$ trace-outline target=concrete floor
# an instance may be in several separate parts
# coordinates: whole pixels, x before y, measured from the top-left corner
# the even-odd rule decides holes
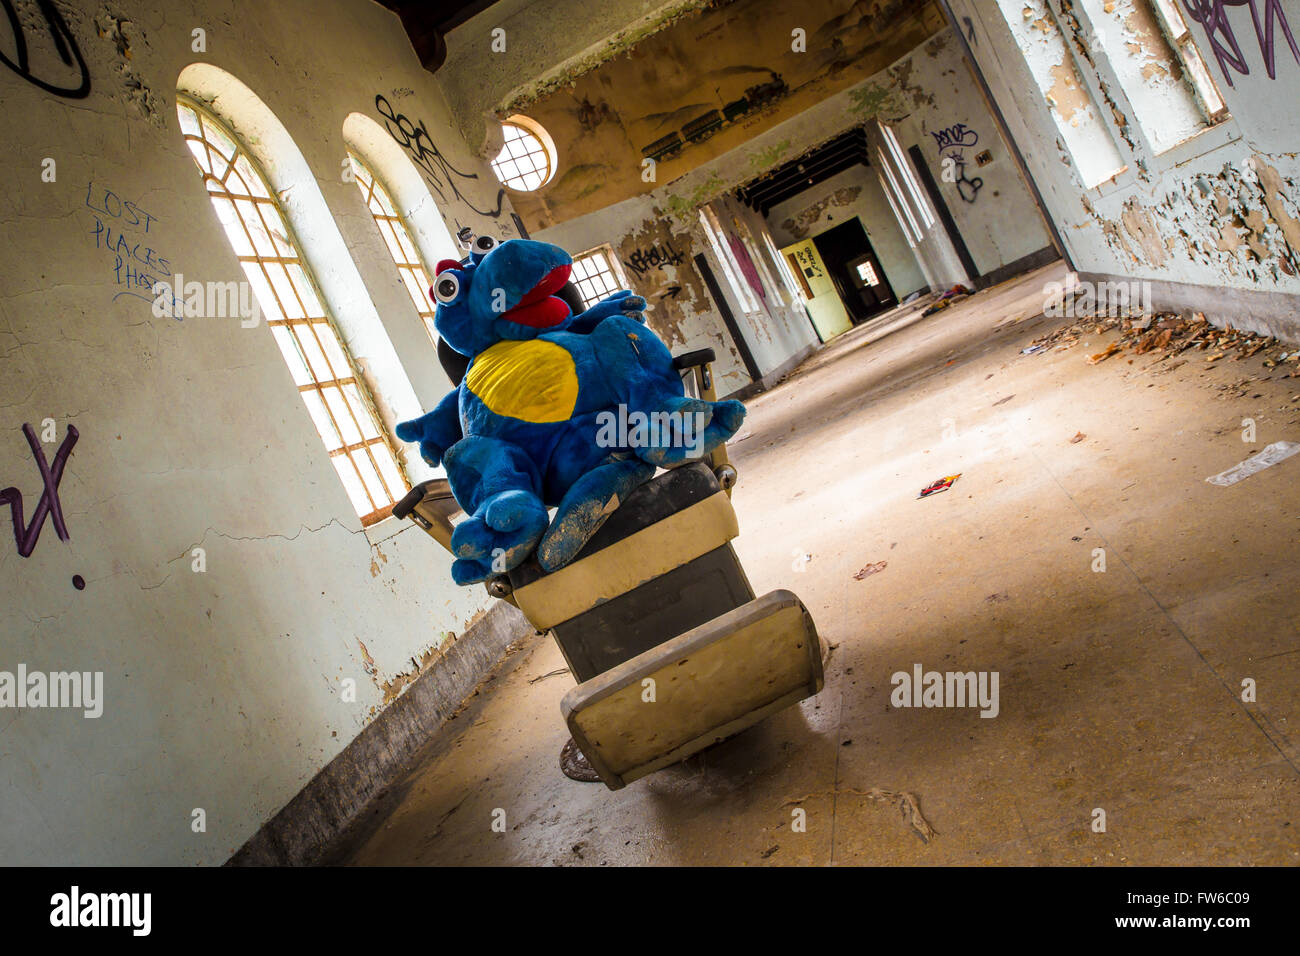
[[[1281,380],[1254,358],[1202,370],[1202,355],[1168,375],[1149,372],[1150,356],[1085,364],[1113,334],[1063,352],[1021,356],[1022,347],[1060,322],[1041,319],[1043,283],[1065,273],[1060,264],[984,292],[932,318],[894,315],[842,335],[779,387],[749,402],[749,419],[731,449],[741,477],[734,499],[743,532],[736,545],[757,593],[787,587],[800,595],[833,648],[822,693],[723,744],[617,792],[563,778],[556,759],[567,737],[557,706],[572,682],[552,641],[538,637],[514,655],[404,781],[350,834],[337,859],[360,864],[1280,864],[1300,862],[1300,455],[1226,489],[1204,481],[1275,440],[1300,440],[1300,379]],[[971,709],[894,709],[889,677],[918,663],[926,669],[1000,672],[1000,714],[987,720]],[[893,803],[861,795],[874,788],[912,792],[937,836],[923,843]],[[958,471],[963,476],[949,492],[921,501],[916,492],[932,480]],[[1240,396],[1216,386],[1265,375]],[[1242,678],[1256,680],[1257,703],[1241,701]],[[1242,442],[1242,419],[1256,420],[1257,442]],[[806,832],[791,832],[793,810],[806,810]],[[885,570],[857,581],[853,573],[880,560]],[[1106,832],[1093,832],[1094,807],[1106,811]],[[1092,571],[1097,548],[1105,549],[1106,571]],[[491,828],[497,809],[505,812],[505,832]]]

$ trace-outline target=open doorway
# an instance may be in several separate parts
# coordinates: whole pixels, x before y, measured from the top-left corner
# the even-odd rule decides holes
[[[854,217],[814,237],[813,241],[841,299],[855,324],[863,321],[896,305],[897,299],[859,219]]]

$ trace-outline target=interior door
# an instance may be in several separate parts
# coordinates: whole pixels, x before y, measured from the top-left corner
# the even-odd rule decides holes
[[[897,304],[897,300],[871,245],[860,220],[855,217],[815,237],[813,241],[819,252],[829,275],[854,322],[860,322]]]
[[[841,299],[835,284],[813,241],[805,240],[785,247],[780,250],[803,289],[809,316],[820,338],[824,342],[852,327],[852,320]]]

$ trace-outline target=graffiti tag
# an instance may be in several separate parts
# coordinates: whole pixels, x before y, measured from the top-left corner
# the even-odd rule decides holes
[[[60,86],[35,74],[31,68],[26,37],[16,11],[11,0],[1,0],[13,35],[16,60],[12,60],[0,51],[0,61],[29,82],[50,93],[67,98],[85,98],[91,90],[90,74],[76,40],[58,10],[50,0],[37,0],[37,7],[43,16],[57,52],[65,65],[71,67],[75,59],[80,82],[75,86]]]
[[[432,141],[422,120],[416,125],[402,113],[395,113],[389,101],[381,94],[375,96],[376,109],[385,120],[385,126],[390,135],[407,153],[424,175],[425,180],[444,203],[448,198],[446,190],[476,213],[493,218],[499,218],[503,209],[504,189],[498,189],[495,209],[485,210],[476,207],[461,193],[456,180],[478,180],[477,174],[462,172],[452,165]]]
[[[978,145],[979,139],[978,133],[963,123],[957,123],[945,128],[931,132],[941,156],[942,180],[956,185],[960,198],[967,203],[974,203],[978,193],[983,186],[983,180],[979,177],[970,178],[967,174],[967,162],[964,149]]]
[[[684,254],[676,250],[672,245],[671,241],[664,243],[657,243],[647,248],[637,248],[627,260],[627,264],[636,274],[638,278],[643,278],[649,269],[680,265],[684,260]]]
[[[112,272],[117,289],[112,300],[130,295],[154,303],[154,287],[162,280],[172,276],[171,263],[152,246],[156,239],[149,235],[151,226],[158,222],[157,218],[132,201],[124,200],[111,190],[90,182],[84,204],[94,214],[94,227],[91,234],[95,237],[96,248],[103,250],[112,257]]]
[[[820,267],[819,261],[809,249],[803,248],[795,250],[795,260],[807,278],[822,278],[825,274]]]
[[[10,507],[16,546],[21,557],[28,557],[34,549],[47,516],[52,520],[59,538],[67,542],[69,538],[58,495],[58,490],[67,460],[79,436],[77,428],[69,423],[66,435],[55,454],[53,464],[48,463],[35,431],[30,424],[24,423],[22,429],[30,447],[43,482],[43,490],[29,523],[24,524],[23,495],[15,486],[0,490],[0,505],[7,503]]]
[[[972,147],[978,143],[979,137],[977,132],[962,123],[958,123],[930,133],[936,140],[937,147],[942,154],[945,150],[956,148]]]
[[[957,188],[959,196],[967,203],[973,203],[978,193],[984,184],[981,177],[970,178],[967,174],[967,162],[962,154],[959,153],[942,158],[942,177],[945,182],[953,183]]]
[[[1297,62],[1300,63],[1300,49],[1290,29],[1279,0],[1264,0],[1263,24],[1256,0],[1183,0],[1190,18],[1202,25],[1224,78],[1230,87],[1234,86],[1229,67],[1242,75],[1250,75],[1250,70],[1227,16],[1227,7],[1249,6],[1253,25],[1269,79],[1276,80],[1274,40],[1276,27],[1280,27]]]

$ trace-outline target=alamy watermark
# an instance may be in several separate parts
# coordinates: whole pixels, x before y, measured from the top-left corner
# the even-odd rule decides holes
[[[27,708],[82,709],[84,718],[97,719],[103,714],[103,672],[29,671],[26,664],[20,663],[16,672],[0,671],[0,708]]]
[[[250,283],[246,281],[193,281],[185,282],[182,274],[177,272],[170,282],[160,280],[150,289],[154,297],[152,312],[153,316],[178,319],[191,318],[239,318],[242,327],[251,328],[260,324],[261,310]]]
[[[999,672],[944,672],[932,671],[924,672],[921,663],[915,663],[911,673],[900,671],[891,675],[891,683],[894,687],[889,701],[894,708],[945,708],[980,707],[980,718],[995,718],[999,712]]]
[[[1043,314],[1050,318],[1119,318],[1135,315],[1152,315],[1154,311],[1151,300],[1151,283],[1144,280],[1097,282],[1086,280],[1065,281],[1051,281],[1043,286]]]
[[[618,404],[617,411],[605,410],[598,413],[596,419],[597,430],[596,445],[603,448],[657,448],[680,447],[685,449],[690,457],[698,457],[702,454],[707,417],[703,412],[656,412],[628,411],[626,405]]]
[[[134,936],[148,936],[151,931],[151,893],[145,892],[102,893],[84,892],[74,884],[67,893],[56,893],[51,896],[50,926],[60,928],[94,927],[103,928],[130,928]]]

